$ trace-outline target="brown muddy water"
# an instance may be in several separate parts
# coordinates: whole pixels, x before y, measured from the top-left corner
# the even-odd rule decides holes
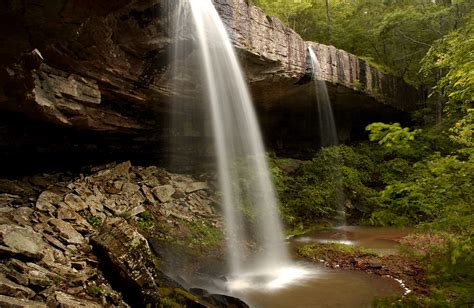
[[[358,246],[364,248],[370,249],[380,255],[385,255],[396,254],[398,250],[399,242],[402,238],[413,232],[414,230],[410,228],[380,227],[348,226],[313,232],[304,235],[293,237],[290,241],[290,246],[295,247],[307,244],[318,243],[332,242]]]
[[[247,302],[251,307],[268,308],[286,308],[335,307],[370,307],[372,301],[377,297],[381,297],[395,295],[401,295],[403,291],[398,282],[390,278],[373,275],[362,272],[343,270],[328,269],[321,266],[313,265],[313,273],[312,277],[280,289],[264,290],[256,288],[236,292],[232,295],[240,298]]]
[[[258,282],[252,287],[234,291],[231,295],[241,298],[252,307],[261,308],[280,308],[345,307],[370,307],[375,298],[397,295],[402,295],[404,291],[398,282],[391,278],[379,276],[359,271],[330,269],[318,264],[301,263],[296,266],[310,273],[300,280],[281,287],[271,288],[259,288]],[[396,253],[399,239],[413,231],[409,229],[357,227],[348,226],[340,228],[316,232],[293,238],[289,240],[289,246],[293,249],[301,245],[325,242],[339,242],[359,246],[370,249],[380,254],[389,254]]]

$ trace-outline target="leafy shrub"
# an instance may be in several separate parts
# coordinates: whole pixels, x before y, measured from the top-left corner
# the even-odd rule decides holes
[[[300,226],[310,227],[316,220],[320,221],[324,219],[332,220],[338,216],[342,216],[344,210],[355,215],[372,206],[371,201],[376,191],[365,184],[372,181],[374,165],[371,159],[365,155],[358,153],[348,146],[340,145],[321,149],[311,161],[301,161],[271,158],[273,178],[280,198],[282,211],[287,223],[293,227]],[[283,171],[288,169],[292,172]],[[290,169],[288,165],[293,165]]]
[[[371,219],[371,223],[385,225],[389,224],[402,225],[434,221],[438,219],[444,219],[444,228],[463,228],[468,226],[459,225],[460,220],[446,221],[445,217],[450,215],[454,208],[471,215],[473,211],[474,193],[473,187],[474,179],[474,160],[472,156],[465,160],[461,160],[458,156],[454,155],[443,157],[438,154],[435,154],[426,160],[413,164],[414,171],[403,180],[394,181],[383,190],[378,199],[381,208],[373,213]]]
[[[378,141],[379,144],[384,146],[388,148],[392,148],[396,150],[402,151],[410,149],[410,143],[415,140],[415,135],[421,131],[419,130],[410,131],[409,128],[402,128],[399,123],[389,124],[378,122],[377,123],[373,123],[367,126],[366,130],[370,131],[369,140],[372,141]]]
[[[406,297],[400,298],[390,298],[378,300],[374,303],[374,307],[385,307],[389,305],[395,307],[469,307],[474,301],[474,294],[472,291],[474,288],[474,238],[473,233],[467,236],[462,236],[451,233],[439,232],[432,232],[425,234],[418,234],[409,236],[402,241],[402,252],[418,259],[426,270],[427,278],[428,282],[431,287],[429,296],[412,294]]]

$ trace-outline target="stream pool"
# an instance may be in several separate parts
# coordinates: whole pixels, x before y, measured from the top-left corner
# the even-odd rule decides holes
[[[297,268],[304,269],[306,273],[303,278],[283,286],[278,286],[273,288],[259,287],[260,282],[257,277],[251,287],[236,288],[230,295],[238,297],[247,302],[251,307],[266,308],[290,307],[294,308],[299,307],[303,308],[318,307],[369,307],[375,298],[403,294],[403,290],[399,283],[390,277],[382,277],[360,271],[342,270],[327,268],[318,264],[302,262],[297,264]],[[380,228],[349,226],[311,233],[291,238],[288,243],[292,249],[305,244],[328,242],[339,242],[364,247],[384,255],[396,253],[399,239],[409,234],[412,230],[387,227]]]

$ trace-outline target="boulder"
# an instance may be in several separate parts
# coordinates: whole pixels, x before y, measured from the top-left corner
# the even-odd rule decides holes
[[[44,255],[44,250],[45,244],[42,239],[42,236],[30,228],[21,227],[13,225],[0,225],[0,253],[2,252],[12,254],[16,254],[35,259],[41,259]]]
[[[45,211],[50,213],[54,213],[56,209],[54,205],[58,204],[63,201],[62,196],[48,190],[41,192],[36,202],[36,208],[41,211]]]
[[[69,223],[65,221],[58,219],[54,218],[49,221],[49,222],[53,227],[67,243],[72,244],[76,244],[81,245],[85,243],[86,242],[84,237]]]
[[[204,299],[206,300],[217,307],[242,308],[248,308],[249,306],[243,301],[235,297],[219,294],[210,294],[212,295],[205,296]]]
[[[64,203],[65,203],[71,208],[75,211],[79,211],[84,210],[88,207],[86,203],[82,200],[83,199],[75,194],[69,193],[71,194],[67,194],[64,198]]]
[[[11,280],[7,279],[4,274],[0,273],[0,294],[10,296],[17,298],[31,298],[35,295],[34,291],[28,288],[11,281]]]
[[[92,182],[101,182],[114,180],[121,179],[128,179],[131,166],[131,162],[130,161],[127,161],[120,163],[110,168],[107,168],[98,172],[89,178]]]
[[[154,257],[146,239],[131,225],[121,218],[115,218],[105,222],[100,233],[91,238],[91,243],[98,251],[103,258],[104,265],[114,274],[115,279],[118,279],[128,292],[140,297],[139,301],[142,305],[153,302],[158,304],[161,300],[157,291],[161,284],[159,277],[164,276],[157,268],[153,261]]]
[[[17,298],[8,296],[0,295],[0,306],[2,307],[15,308],[47,308],[46,304],[40,302]]]
[[[103,306],[97,303],[87,300],[75,297],[75,296],[60,291],[56,291],[54,294],[54,304],[58,304],[63,308],[74,308],[78,307],[93,308],[98,308],[103,307]]]
[[[153,188],[152,191],[159,201],[163,203],[167,202],[171,200],[173,195],[175,192],[175,188],[171,185],[161,185],[163,186],[158,186]]]
[[[187,186],[185,191],[186,193],[190,193],[201,190],[208,190],[209,188],[208,184],[205,182],[193,182],[188,185]]]
[[[152,192],[148,186],[144,185],[142,185],[141,189],[149,203],[154,204],[156,201]]]
[[[98,252],[102,257],[103,267],[109,270],[109,279],[113,279],[117,284],[121,286],[125,297],[128,298],[132,305],[145,306],[151,303],[154,305],[161,303],[166,298],[182,305],[190,307],[223,307],[220,302],[216,301],[217,305],[212,305],[207,301],[192,294],[186,291],[175,281],[163,274],[160,270],[150,247],[146,239],[132,226],[125,220],[121,218],[116,218],[106,221],[100,233],[91,238],[91,242]]]

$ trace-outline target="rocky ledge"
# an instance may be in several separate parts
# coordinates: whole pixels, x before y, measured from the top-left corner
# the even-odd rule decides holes
[[[43,164],[56,165],[66,156],[83,164],[99,163],[103,161],[135,159],[149,162],[187,154],[181,149],[176,153],[168,153],[170,142],[180,135],[169,123],[192,123],[192,132],[184,136],[188,152],[199,155],[199,161],[205,161],[213,151],[195,141],[209,144],[205,126],[209,121],[200,97],[193,92],[198,86],[195,76],[188,78],[192,86],[186,91],[173,91],[170,87],[172,71],[180,68],[170,61],[170,51],[175,43],[169,32],[178,0],[122,0],[111,3],[94,3],[90,1],[60,0],[56,1],[37,0],[34,5],[11,0],[0,2],[0,39],[3,43],[0,47],[0,170],[23,168],[27,170]],[[268,16],[260,9],[242,0],[214,0],[216,7],[220,13],[238,53],[254,98],[267,146],[277,151],[296,151],[303,146],[317,149],[319,136],[316,102],[307,49],[310,45],[316,52],[322,67],[322,77],[326,80],[333,105],[341,143],[365,137],[365,126],[374,121],[407,122],[407,112],[416,108],[416,91],[398,78],[380,72],[363,60],[336,48],[304,41],[299,35],[276,18]],[[190,37],[182,39],[192,54],[196,45]]]
[[[132,166],[129,161],[89,170],[89,175],[72,176],[67,174],[43,174],[15,180],[0,179],[0,307],[115,307],[142,306],[164,307],[179,305],[198,307],[223,307],[230,303],[236,307],[247,307],[244,303],[236,299],[221,295],[212,295],[199,290],[192,290],[197,296],[186,290],[178,283],[164,274],[165,262],[159,255],[164,252],[152,249],[147,238],[164,242],[182,240],[181,245],[187,245],[185,231],[194,224],[206,224],[207,231],[222,234],[221,218],[216,213],[207,182],[197,180],[189,176],[172,174],[153,166],[145,168]],[[201,239],[199,233],[193,235],[196,240]],[[221,245],[218,240],[213,245]]]
[[[37,119],[65,126],[101,131],[126,132],[148,129],[159,126],[156,114],[169,108],[170,96],[179,96],[179,93],[171,93],[168,87],[170,75],[169,48],[173,43],[170,34],[170,24],[177,1],[152,1],[124,0],[108,4],[96,4],[66,0],[54,4],[43,0],[36,1],[35,6],[7,0],[0,5],[0,19],[11,23],[0,30],[0,38],[5,42],[0,49],[0,109],[18,112]],[[242,0],[215,0],[215,4],[242,59],[242,63],[258,106],[268,109],[280,103],[290,107],[311,99],[300,99],[299,95],[307,92],[304,84],[309,82],[307,75],[309,70],[307,47],[313,46],[323,68],[323,78],[329,83],[332,96],[343,104],[357,104],[351,96],[357,96],[360,101],[368,101],[375,106],[381,103],[406,111],[415,109],[416,92],[399,78],[381,73],[364,61],[344,51],[331,47],[304,41],[297,33],[283,25],[277,18],[266,16],[262,10]]]

